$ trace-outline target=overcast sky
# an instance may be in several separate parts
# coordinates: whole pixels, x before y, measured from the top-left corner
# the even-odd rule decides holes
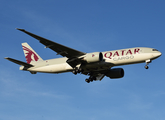
[[[164,55],[165,47],[165,0],[77,0],[0,0],[0,63],[0,120],[86,120],[165,120],[165,90],[164,63],[165,59]],[[62,57],[49,49],[45,49],[43,45],[33,38],[15,29],[16,28],[21,28],[56,42],[83,52],[97,52],[114,50],[135,47],[148,47],[155,48],[162,52],[162,56],[149,64],[149,70],[144,69],[145,63],[123,66],[119,66],[125,70],[125,74],[124,78],[113,80],[106,77],[101,81],[93,82],[89,84],[84,81],[89,76],[81,75],[75,75],[71,73],[53,74],[38,73],[33,75],[25,71],[19,71],[19,66],[4,59],[4,57],[11,57],[23,61],[25,61],[21,43],[26,42],[44,59],[48,59]]]

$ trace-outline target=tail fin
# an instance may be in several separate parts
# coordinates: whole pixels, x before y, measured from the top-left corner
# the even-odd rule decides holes
[[[31,64],[35,62],[42,61],[44,60],[27,44],[29,43],[22,43],[22,45],[24,53],[27,63]]]

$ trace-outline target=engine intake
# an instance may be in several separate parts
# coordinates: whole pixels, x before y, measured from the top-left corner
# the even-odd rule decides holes
[[[115,79],[124,77],[124,70],[121,68],[113,68],[115,69],[111,69],[105,74],[106,76],[112,78],[110,79]]]
[[[99,62],[99,61],[103,61],[103,54],[100,52],[93,52],[95,53],[90,53],[86,54],[84,58],[82,59],[84,60],[88,63]]]

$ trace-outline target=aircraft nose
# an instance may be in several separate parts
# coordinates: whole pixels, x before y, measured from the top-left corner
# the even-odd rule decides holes
[[[159,58],[162,54],[160,51],[158,54],[158,56]]]
[[[162,53],[158,51],[159,52],[154,53],[153,56],[156,57],[156,58],[161,56],[162,54]]]

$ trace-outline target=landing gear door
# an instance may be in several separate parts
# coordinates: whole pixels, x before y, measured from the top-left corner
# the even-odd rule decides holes
[[[99,74],[96,78],[96,80],[100,80],[101,81],[104,77],[106,75],[102,74]]]

